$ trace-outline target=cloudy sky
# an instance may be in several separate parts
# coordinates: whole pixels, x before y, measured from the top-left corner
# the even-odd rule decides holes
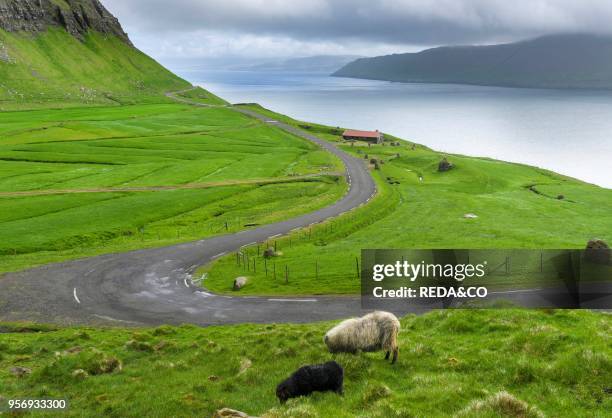
[[[108,9],[118,17],[136,45],[146,52],[163,61],[184,58],[230,59],[263,59],[324,54],[377,55],[395,52],[407,52],[444,44],[482,44],[516,40],[552,33],[612,31],[612,1],[606,0],[295,0],[102,0]]]

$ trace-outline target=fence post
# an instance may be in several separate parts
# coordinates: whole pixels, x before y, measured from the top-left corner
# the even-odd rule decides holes
[[[273,266],[273,277],[275,281],[276,279],[276,264],[274,261]]]
[[[287,265],[285,265],[285,281],[287,285],[289,281],[289,279],[288,281],[289,277],[289,270]]]
[[[543,254],[541,251],[540,256],[540,271],[542,274],[543,270]]]
[[[226,220],[225,225],[225,230],[228,231],[228,223]]]
[[[356,266],[357,274],[357,278],[360,278],[360,274],[359,261],[358,257],[356,257]]]
[[[264,265],[266,278],[268,277],[268,273],[267,260],[268,259],[264,258]]]
[[[256,260],[254,257],[253,261],[253,265],[254,269],[253,268],[253,273],[256,274]]]
[[[318,261],[315,262],[316,275],[316,279],[318,282],[319,276],[319,268]]]

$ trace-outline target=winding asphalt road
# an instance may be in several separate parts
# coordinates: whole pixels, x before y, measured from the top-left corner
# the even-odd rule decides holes
[[[347,194],[333,205],[293,219],[241,232],[168,247],[114,254],[50,265],[0,277],[0,321],[32,321],[44,323],[134,326],[189,323],[203,325],[242,323],[305,322],[342,318],[364,314],[359,297],[312,297],[298,298],[258,297],[233,297],[210,294],[192,282],[192,273],[198,267],[226,254],[239,250],[243,246],[264,241],[336,216],[365,204],[376,192],[376,187],[363,161],[349,156],[330,143],[276,120],[244,108],[232,107],[237,111],[312,142],[340,158],[346,167],[346,176],[350,186]],[[550,306],[550,302],[560,298],[556,289],[526,289],[503,292],[493,296],[516,302],[524,306]],[[603,283],[592,289],[601,306],[610,306],[612,295],[611,283]],[[435,306],[419,307],[391,303],[383,307],[397,314],[422,311]],[[200,106],[207,105],[194,103],[169,92],[168,96],[182,102]],[[439,308],[448,306],[440,302]]]
[[[376,187],[363,160],[352,157],[325,141],[282,122],[243,108],[232,107],[237,111],[312,142],[341,159],[346,168],[346,178],[350,185],[348,192],[341,200],[330,206],[293,219],[241,232],[168,247],[114,254],[50,265],[17,273],[6,274],[0,280],[0,321],[30,321],[66,324],[94,324],[149,325],[191,323],[201,325],[252,322],[310,322],[362,314],[360,299],[345,297],[290,298],[232,297],[209,294],[192,282],[191,274],[197,267],[249,244],[264,241],[342,214],[366,203],[376,192]]]

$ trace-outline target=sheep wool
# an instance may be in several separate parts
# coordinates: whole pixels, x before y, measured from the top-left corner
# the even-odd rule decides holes
[[[400,329],[400,323],[396,316],[387,312],[377,311],[360,318],[354,318],[346,320],[342,322],[327,332],[324,341],[331,353],[345,352],[354,354],[359,351],[368,352],[372,352],[382,350],[386,351],[385,359],[389,359],[391,352],[393,353],[392,365],[396,362],[399,354],[398,337]]]

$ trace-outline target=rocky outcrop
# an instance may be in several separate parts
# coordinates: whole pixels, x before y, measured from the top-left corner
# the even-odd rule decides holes
[[[612,251],[609,246],[604,240],[595,238],[588,241],[585,251],[585,258],[590,261],[598,264],[609,265],[612,258]]]
[[[57,1],[47,0],[0,0],[0,28],[9,32],[22,32],[35,33],[46,30],[50,27],[61,27],[77,38],[82,40],[85,34],[91,30],[106,34],[113,35],[132,45],[127,35],[122,28],[118,20],[97,0],[61,0]]]
[[[443,158],[443,160],[441,160],[438,166],[438,171],[441,172],[446,172],[452,169],[454,166],[452,163],[447,160],[447,158]]]

